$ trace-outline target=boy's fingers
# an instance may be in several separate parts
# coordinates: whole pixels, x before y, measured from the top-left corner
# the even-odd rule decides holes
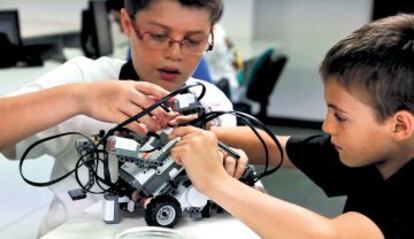
[[[144,115],[144,116],[138,119],[138,120],[147,126],[147,128],[151,129],[152,130],[157,131],[161,129],[160,123],[150,115]],[[142,111],[142,108],[138,106],[134,105],[130,105],[128,106],[124,106],[124,108],[122,110],[123,113],[129,117],[131,117],[138,113]]]
[[[174,125],[183,124],[193,120],[197,118],[197,115],[188,115],[186,116],[178,116],[172,120],[168,122],[170,123],[168,124]]]
[[[161,125],[159,121],[155,118],[147,115],[148,116],[144,116],[138,120],[145,125],[146,125],[147,128],[152,131],[157,131],[161,129]]]
[[[230,176],[234,177],[236,165],[236,160],[230,156],[226,154],[225,153],[224,160],[224,166],[226,170]]]
[[[184,136],[193,132],[197,132],[198,130],[198,129],[192,126],[182,126],[184,127],[179,127],[173,130],[173,131],[170,135],[171,138],[180,137]]]
[[[165,96],[169,94],[169,92],[161,87],[157,85],[146,82],[137,82],[135,86],[136,89],[141,92],[148,95],[151,95],[157,98],[158,99],[160,99]]]
[[[246,164],[247,163],[243,160],[237,160],[236,163],[237,161],[235,172],[234,177],[238,179],[242,176],[245,170]]]
[[[134,95],[133,95],[131,100],[133,104],[138,105],[144,108],[147,108],[155,103],[156,101],[150,98],[146,95],[141,92],[134,92]]]
[[[142,124],[138,122],[133,122],[129,124],[125,127],[132,131],[136,133],[142,134],[146,134],[147,132],[147,128]],[[118,123],[124,122],[126,120],[130,118],[129,115],[121,113],[122,114],[117,114],[116,121]]]
[[[246,166],[248,163],[248,158],[246,154],[243,150],[237,149],[235,149],[237,153],[241,156],[237,161],[237,164],[235,172],[235,178],[239,179],[244,173],[246,168]]]
[[[156,99],[149,97],[146,93],[141,91],[137,91],[133,96],[131,102],[132,100],[132,103],[142,108],[143,109],[145,109],[151,106],[156,103]],[[152,115],[156,116],[163,125],[166,125],[171,118],[171,116],[164,110],[159,107],[156,108],[150,112]],[[134,115],[138,113],[137,111]]]

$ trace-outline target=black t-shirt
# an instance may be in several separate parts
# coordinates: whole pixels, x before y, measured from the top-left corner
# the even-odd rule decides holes
[[[328,196],[335,196],[344,195],[348,197],[344,208],[344,212],[355,211],[363,214],[370,218],[382,231],[387,239],[414,238],[414,200],[413,193],[409,191],[414,188],[414,160],[412,160],[388,179],[384,180],[378,170],[374,165],[357,168],[349,168],[340,161],[338,153],[330,142],[330,137],[326,135],[318,135],[309,137],[291,137],[286,146],[288,155],[293,164],[306,174],[309,178],[322,188]]]

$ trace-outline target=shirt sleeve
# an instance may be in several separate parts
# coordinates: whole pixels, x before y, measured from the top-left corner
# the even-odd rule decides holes
[[[109,67],[109,60],[103,58],[96,61],[93,61],[84,57],[77,57],[65,63],[42,76],[38,79],[23,86],[9,95],[18,95],[26,93],[33,92],[70,83],[83,83],[101,80],[106,80],[115,73],[108,71],[114,69]],[[105,123],[97,121],[83,115],[79,115],[71,118],[55,126],[33,135],[15,144],[8,147],[1,152],[7,159],[19,159],[27,148],[35,142],[50,136],[70,131],[81,132],[90,135],[95,133],[96,127],[107,127]],[[56,156],[65,151],[73,149],[73,147],[76,137],[72,136],[62,137],[43,143],[32,150],[28,157],[35,158],[44,155]],[[100,71],[98,69],[105,69]],[[107,72],[102,72],[106,70]]]
[[[77,65],[70,61],[43,75],[35,81],[29,83],[9,94],[10,96],[23,94],[37,91],[73,82],[73,79],[77,79],[81,78],[81,72]],[[31,136],[17,143],[6,148],[1,152],[9,159],[19,159],[25,150],[28,147],[35,142],[43,138],[63,132],[67,128],[64,123],[54,127],[53,127]],[[70,137],[56,139],[50,143],[45,143],[33,149],[28,157],[34,158],[45,154],[54,155],[56,149],[62,149],[62,146],[71,142]]]

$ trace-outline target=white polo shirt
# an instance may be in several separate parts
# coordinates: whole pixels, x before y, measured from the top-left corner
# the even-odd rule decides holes
[[[119,79],[120,72],[122,67],[126,63],[125,61],[103,57],[97,60],[93,60],[83,57],[78,57],[69,61],[35,81],[24,86],[18,90],[12,93],[12,95],[22,94],[69,83],[83,83],[107,80]],[[43,235],[61,224],[66,220],[77,215],[90,206],[102,199],[102,195],[96,195],[88,194],[87,199],[73,201],[68,194],[68,190],[80,188],[73,174],[56,184],[49,187],[54,193],[54,197],[52,201],[48,212],[42,222],[39,231],[39,236]],[[104,123],[82,115],[69,119],[53,127],[32,136],[3,151],[4,156],[10,159],[20,159],[24,151],[34,142],[52,135],[73,131],[79,132],[89,136],[99,133],[100,130],[108,130],[114,126],[114,124]],[[54,157],[55,159],[50,179],[55,179],[74,169],[75,164],[79,157],[75,148],[75,142],[78,138],[74,136],[69,136],[56,139],[40,145],[31,152],[29,158],[35,158],[44,155],[48,155]],[[232,110],[232,105],[230,101],[220,90],[210,83],[190,78],[186,83],[200,82],[206,86],[206,93],[201,102],[204,106],[210,107],[213,110]],[[221,116],[221,126],[236,126],[236,118],[230,115]],[[84,184],[87,180],[87,170],[83,167],[80,171],[81,178],[85,179]],[[113,165],[109,166],[113,168],[117,166]]]

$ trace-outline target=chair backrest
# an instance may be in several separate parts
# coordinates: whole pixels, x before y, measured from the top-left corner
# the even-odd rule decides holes
[[[0,10],[0,32],[6,34],[11,44],[18,46],[22,45],[22,41],[20,33],[20,29],[18,11],[17,9],[13,9],[9,10]]]
[[[104,56],[111,55],[113,52],[113,42],[110,22],[106,6],[106,2],[101,0],[89,0],[89,8],[82,11],[81,20],[82,24],[81,31],[81,46],[84,53],[87,57],[95,59]]]
[[[275,85],[287,61],[287,56],[283,55],[277,55],[273,58],[274,49],[267,49],[255,62],[252,71],[249,78],[247,82],[247,87],[246,96],[250,99],[259,103],[267,105],[269,96],[272,92]]]
[[[17,51],[22,42],[20,32],[19,20],[18,15],[18,10],[14,9],[9,10],[0,10],[0,53],[1,51],[0,60],[0,68],[14,66],[16,65],[19,57],[17,56],[19,55]]]

